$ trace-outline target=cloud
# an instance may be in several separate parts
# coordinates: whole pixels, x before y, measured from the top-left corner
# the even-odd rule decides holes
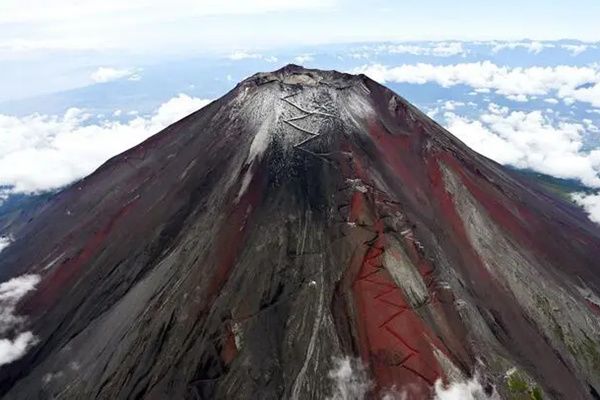
[[[585,210],[588,214],[590,219],[596,223],[600,224],[600,194],[593,194],[591,195],[583,193],[577,193],[572,195],[573,200]]]
[[[518,48],[522,48],[526,49],[530,53],[538,54],[542,51],[547,48],[553,48],[556,46],[551,43],[535,41],[523,41],[519,42],[491,42],[493,46],[491,52],[496,53],[506,49],[513,50]]]
[[[430,42],[432,43],[420,44],[406,44],[388,45],[383,47],[388,53],[395,54],[406,54],[430,56],[443,57],[447,57],[459,55],[465,56],[469,51],[463,47],[463,43],[459,42]]]
[[[368,59],[375,55],[388,54],[408,54],[416,56],[450,57],[453,56],[466,56],[470,51],[466,48],[462,42],[405,42],[405,43],[365,45],[355,48],[347,54],[350,58],[357,59]]]
[[[294,58],[294,62],[298,63],[299,64],[303,64],[314,60],[314,58],[312,54],[303,54],[299,55]]]
[[[564,44],[560,47],[570,52],[572,56],[576,56],[588,50],[588,48],[595,48],[595,46],[591,46],[587,44]]]
[[[434,400],[499,400],[501,399],[495,392],[490,395],[486,394],[484,389],[476,377],[463,382],[454,382],[445,387],[441,380],[436,381],[434,388],[435,392],[434,396]]]
[[[600,187],[600,150],[584,151],[583,135],[586,130],[583,124],[552,120],[541,111],[524,112],[520,111],[509,111],[508,108],[490,104],[487,111],[474,120],[447,111],[444,115],[446,128],[474,150],[502,164],[506,164],[521,168],[526,168],[550,175],[562,178],[579,179],[583,184],[593,187]]]
[[[0,115],[0,186],[8,186],[11,193],[32,193],[56,189],[68,184],[89,174],[109,158],[134,146],[174,122],[207,104],[209,100],[195,98],[182,93],[161,105],[151,116],[134,116],[126,122],[115,120],[105,120],[91,124],[91,115],[80,109],[71,108],[60,116],[35,114],[23,117]]]
[[[259,59],[271,63],[277,62],[278,58],[274,56],[266,56],[262,54],[248,51],[244,50],[236,50],[228,55],[227,58],[237,61],[251,59]]]
[[[0,236],[0,253],[12,242],[11,238],[6,236]],[[1,200],[0,202],[0,206],[2,204]]]
[[[258,53],[252,53],[242,50],[237,50],[239,51],[235,51],[228,56],[229,59],[234,60],[255,59],[260,59],[264,56]]]
[[[340,358],[334,358],[334,365],[328,375],[333,385],[332,395],[326,399],[330,400],[362,400],[366,399],[369,392],[374,386],[368,375],[367,371],[360,359],[349,357],[344,357]],[[500,400],[498,394],[494,391],[489,395],[487,394],[479,381],[478,374],[469,380],[458,382],[453,382],[448,385],[444,385],[441,380],[437,380],[433,388],[434,400]],[[404,400],[412,397],[410,385],[407,386],[399,389],[395,387],[387,388],[381,398],[383,400]]]
[[[527,96],[539,96],[553,94],[567,103],[577,101],[589,103],[600,108],[600,65],[594,65],[582,67],[565,65],[548,67],[515,67],[499,66],[489,61],[465,63],[446,65],[435,65],[422,63],[414,64],[406,64],[394,67],[390,67],[379,64],[366,65],[353,69],[353,73],[363,73],[382,83],[389,82],[408,83],[415,84],[436,83],[443,87],[450,87],[458,85],[467,85],[478,91],[486,90],[493,91],[497,94],[519,100]]]
[[[3,328],[13,320],[14,305],[27,293],[35,288],[41,278],[37,275],[29,274],[13,278],[0,284],[0,331],[4,330]],[[11,316],[6,317],[7,313]]]
[[[100,67],[92,73],[89,77],[96,83],[104,83],[121,79],[126,78],[130,80],[136,81],[142,79],[135,69],[122,69],[110,67]]]
[[[365,399],[367,394],[372,387],[372,383],[368,377],[367,372],[360,359],[356,359],[348,357],[334,359],[334,366],[328,375],[333,384],[333,394],[327,400],[361,400]]]
[[[20,299],[29,292],[35,289],[40,280],[41,276],[30,274],[17,277],[0,284],[0,334],[4,335],[8,332],[14,330],[24,323],[24,318],[15,314],[16,306]],[[32,332],[26,331],[27,332],[15,333],[13,339],[7,338],[0,338],[0,365],[9,363],[23,356],[30,347],[35,344],[36,339]]]
[[[14,340],[4,338],[0,340],[0,366],[6,364],[10,363],[22,357],[27,352],[29,348],[35,344],[37,340],[31,331],[19,333]]]

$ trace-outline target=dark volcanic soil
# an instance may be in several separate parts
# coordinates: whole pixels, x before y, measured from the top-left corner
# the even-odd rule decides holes
[[[600,231],[578,209],[526,183],[508,170],[475,153],[403,99],[366,77],[288,66],[276,72],[253,75],[222,98],[173,125],[138,146],[108,161],[90,176],[58,194],[13,233],[15,240],[0,256],[0,281],[24,274],[40,274],[41,282],[16,308],[38,340],[23,358],[0,368],[0,392],[6,399],[343,399],[339,390],[358,387],[340,382],[338,366],[348,359],[354,373],[369,381],[367,398],[405,395],[407,400],[433,398],[436,381],[444,385],[477,379],[491,398],[528,399],[540,392],[544,399],[599,399],[600,382]]]

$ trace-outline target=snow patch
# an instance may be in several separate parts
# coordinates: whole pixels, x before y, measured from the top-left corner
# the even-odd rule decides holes
[[[359,192],[364,193],[368,192],[368,188],[364,185],[361,179],[357,178],[358,179],[346,179],[346,182],[350,185],[352,189]]]
[[[236,200],[236,202],[240,202],[239,201],[246,191],[252,179],[253,175],[253,174],[250,167],[248,169],[244,175]]]
[[[265,121],[258,130],[252,141],[247,159],[248,164],[249,163],[254,161],[254,159],[262,157],[262,155],[268,147],[271,138],[270,131],[270,125],[269,121]]]
[[[260,160],[267,149],[271,140],[271,122],[267,120],[263,122],[255,135],[251,144],[245,164],[249,165],[247,170],[242,179],[242,182],[236,200],[237,203],[247,190],[253,176],[252,168],[256,160]]]
[[[240,323],[236,322],[234,323],[233,323],[231,328],[234,336],[235,345],[238,350],[241,350],[243,346],[243,333],[242,326]]]
[[[346,100],[342,103],[345,113],[345,119],[353,122],[356,127],[362,128],[362,124],[368,120],[375,113],[372,106],[368,101],[365,96],[354,91],[353,91],[343,100]],[[369,89],[362,83],[359,88],[368,93]]]

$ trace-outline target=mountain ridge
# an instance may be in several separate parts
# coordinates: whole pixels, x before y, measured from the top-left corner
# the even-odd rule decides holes
[[[503,374],[515,367],[531,387],[540,387],[549,398],[598,399],[598,339],[600,335],[600,279],[596,261],[600,251],[600,230],[577,208],[532,187],[496,163],[476,153],[399,96],[366,77],[288,66],[270,73],[259,73],[239,83],[231,92],[102,165],[96,172],[53,197],[20,229],[0,260],[2,281],[25,274],[39,275],[40,283],[16,308],[27,319],[24,325],[38,340],[21,359],[0,367],[0,390],[6,398],[325,398],[336,394],[330,375],[337,358],[352,357],[364,365],[373,384],[368,396],[378,398],[395,389],[412,399],[433,397],[435,383],[469,379],[477,370],[489,396],[511,394]]]

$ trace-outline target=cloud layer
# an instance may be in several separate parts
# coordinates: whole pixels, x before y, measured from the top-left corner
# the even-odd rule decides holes
[[[582,66],[515,67],[499,66],[489,61],[446,65],[436,65],[423,63],[402,65],[393,67],[377,64],[366,65],[353,70],[354,73],[363,73],[382,83],[390,82],[420,84],[435,83],[443,87],[450,87],[458,85],[467,85],[477,90],[492,91],[500,95],[519,100],[527,100],[527,96],[552,95],[561,99],[567,103],[577,101],[588,103],[596,107],[600,107],[600,65]]]
[[[132,80],[137,80],[141,79],[140,75],[136,71],[135,69],[122,69],[110,67],[100,67],[90,75],[91,80],[96,83],[104,83],[125,78]]]
[[[367,394],[373,385],[368,376],[367,371],[360,359],[356,359],[348,357],[334,359],[334,366],[328,375],[333,385],[332,396],[328,397],[327,400],[360,400],[365,399]]]
[[[20,299],[36,287],[40,280],[38,275],[29,274],[20,276],[0,284],[0,335],[6,335],[10,331],[17,330],[24,321],[24,318],[15,314],[16,306]],[[0,366],[11,362],[23,356],[30,347],[35,344],[36,339],[32,332],[26,330],[25,332],[15,333],[12,338],[8,337],[0,338]]]
[[[587,128],[583,124],[554,121],[541,111],[524,112],[520,111],[511,111],[505,107],[500,107],[492,103],[478,119],[472,119],[458,115],[451,111],[444,112],[447,129],[474,150],[500,163],[533,170],[560,178],[575,179],[590,187],[600,187],[600,150],[583,151],[583,135]]]
[[[62,116],[39,115],[35,114],[20,118],[0,114],[0,187],[5,186],[13,193],[33,193],[59,188],[87,175],[108,159],[139,143],[172,123],[207,104],[210,100],[195,98],[182,93],[162,104],[152,115],[143,117],[139,116],[125,122],[106,120],[91,124],[92,116],[83,110],[71,108]]]

